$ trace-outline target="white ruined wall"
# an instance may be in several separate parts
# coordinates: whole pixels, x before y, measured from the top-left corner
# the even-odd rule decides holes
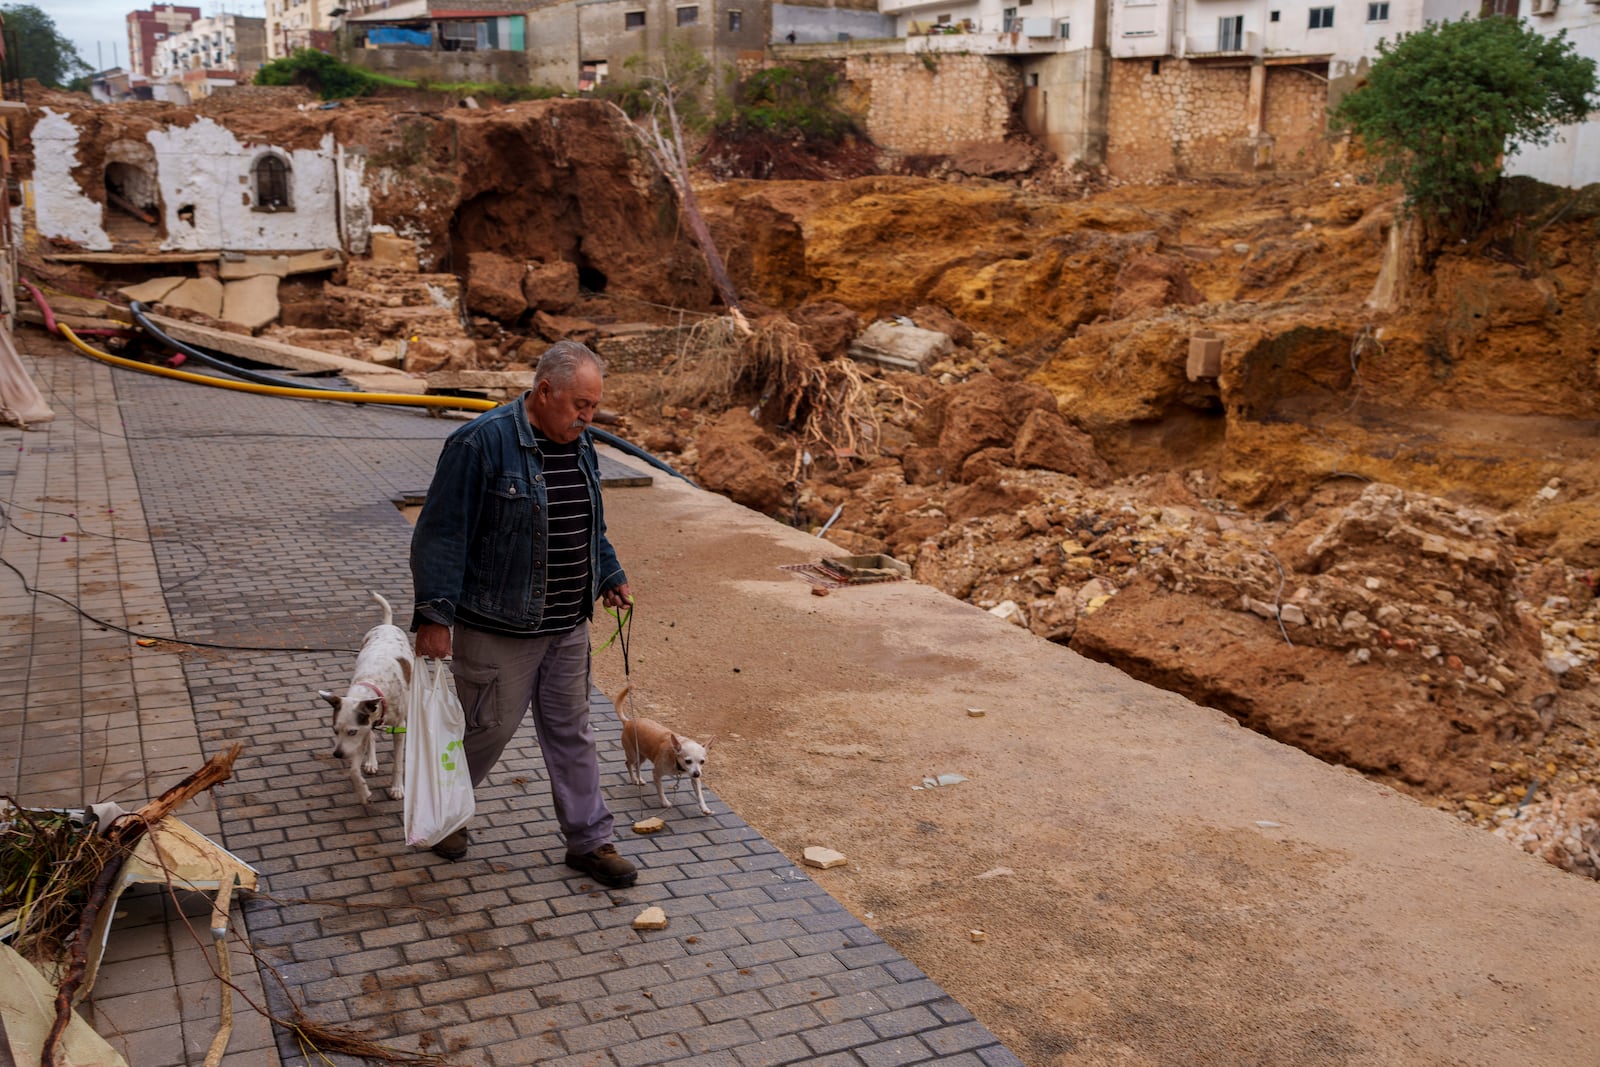
[[[347,252],[354,255],[363,255],[369,252],[372,226],[370,192],[365,182],[366,156],[363,152],[348,152],[341,146],[335,146],[336,162],[342,194],[340,216],[341,230],[340,237]]]
[[[338,191],[332,134],[325,134],[319,148],[285,151],[290,167],[291,210],[261,211],[254,208],[250,168],[268,147],[242,144],[233,133],[206,117],[186,127],[168,127],[148,134],[156,153],[166,233],[163,249],[191,251],[217,250],[263,251],[339,248]],[[180,218],[180,210],[193,206],[193,223]]]
[[[366,250],[371,222],[363,156],[336,147],[329,132],[315,149],[284,150],[241,142],[235,134],[207,117],[188,125],[159,128],[147,134],[148,148],[135,163],[154,170],[163,236],[159,248],[169,251],[297,251],[344,247],[357,254]],[[84,192],[72,172],[79,162],[79,131],[69,115],[46,108],[33,130],[35,161],[29,195],[33,205],[31,227],[39,238],[66,240],[92,252],[114,250],[104,226],[104,207]],[[269,150],[289,163],[290,209],[271,211],[255,209],[252,165]],[[109,159],[127,159],[129,152],[107,151]]]
[[[32,132],[35,159],[33,171],[31,197],[34,208],[34,226],[42,237],[67,239],[91,251],[109,251],[113,245],[102,227],[102,206],[82,194],[71,171],[78,165],[78,130],[66,114],[58,113],[47,107]]]

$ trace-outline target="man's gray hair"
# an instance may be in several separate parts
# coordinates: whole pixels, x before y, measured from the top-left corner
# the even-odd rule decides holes
[[[535,390],[541,382],[548,380],[556,390],[566,391],[574,387],[579,367],[585,364],[593,366],[603,377],[605,372],[605,362],[585,344],[571,340],[560,340],[544,352],[536,364],[533,382]]]

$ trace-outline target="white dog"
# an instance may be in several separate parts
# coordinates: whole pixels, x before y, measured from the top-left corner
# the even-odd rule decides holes
[[[661,724],[648,718],[628,716],[623,710],[623,704],[632,686],[623,689],[613,702],[622,721],[622,745],[630,779],[636,785],[644,785],[641,769],[643,760],[649,760],[658,797],[662,807],[670,807],[662,782],[666,774],[673,773],[675,781],[688,774],[701,814],[712,814],[704,799],[702,781],[705,764],[712,741],[702,744],[675,734]]]
[[[334,757],[346,762],[351,780],[363,805],[369,804],[371,793],[364,776],[378,772],[377,733],[389,733],[393,738],[393,768],[389,797],[402,800],[406,714],[409,691],[413,676],[414,656],[407,633],[393,624],[393,612],[388,601],[374,591],[373,598],[384,607],[383,622],[367,632],[355,664],[351,683],[344,697],[322,689],[318,695],[333,707]]]

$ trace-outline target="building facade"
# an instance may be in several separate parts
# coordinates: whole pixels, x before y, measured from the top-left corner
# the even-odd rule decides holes
[[[151,77],[154,72],[155,57],[160,45],[171,36],[187,29],[192,23],[201,18],[201,12],[198,7],[155,4],[150,9],[133,11],[126,16],[129,48],[129,73]]]
[[[349,9],[349,3],[338,0],[265,0],[265,26],[267,61],[279,59],[303,49],[330,51],[334,48],[334,34],[337,22]]]
[[[1600,182],[1600,113],[1592,113],[1587,121],[1564,126],[1550,145],[1524,147],[1507,158],[1505,168],[1506,174],[1532,177],[1552,184],[1578,188]],[[1528,5],[1527,22],[1541,32],[1550,35],[1565,31],[1576,52],[1600,63],[1600,0],[1536,0]]]
[[[157,44],[152,76],[158,78],[181,78],[195,71],[231,76],[240,81],[248,81],[266,61],[266,24],[264,18],[224,14],[215,17],[198,19],[184,31],[171,35]]]

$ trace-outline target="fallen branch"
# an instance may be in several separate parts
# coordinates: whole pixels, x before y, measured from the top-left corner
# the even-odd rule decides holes
[[[230,777],[235,760],[243,747],[237,743],[225,753],[212,757],[198,770],[135,812],[118,817],[103,835],[116,849],[95,880],[81,916],[77,933],[70,944],[67,964],[57,991],[55,1021],[41,1048],[41,1067],[56,1067],[56,1045],[72,1017],[72,1005],[87,970],[88,949],[98,917],[130,851],[146,831],[186,801]]]

